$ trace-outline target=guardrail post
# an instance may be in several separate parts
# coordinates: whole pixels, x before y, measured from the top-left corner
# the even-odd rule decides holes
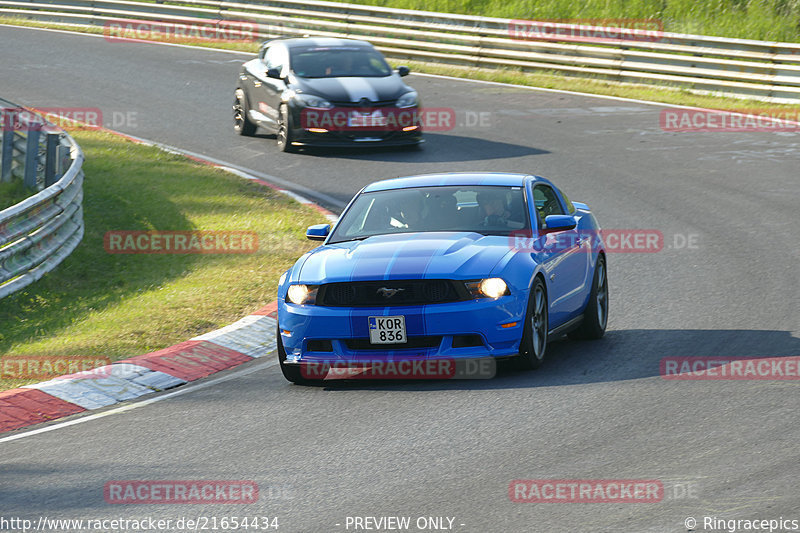
[[[2,108],[3,117],[2,138],[2,145],[0,148],[0,182],[8,182],[12,180],[11,171],[13,156],[14,132],[13,126],[14,114],[12,110],[6,108]]]
[[[70,166],[72,163],[71,151],[69,147],[63,144],[58,144],[57,161],[57,166],[56,173],[58,176],[62,176]]]
[[[44,186],[48,187],[60,179],[60,170],[58,162],[59,153],[60,133],[46,132],[46,139],[45,181]]]
[[[35,190],[37,185],[37,180],[39,156],[39,144],[40,132],[42,125],[39,123],[28,122],[28,129],[26,141],[25,166],[24,171],[24,186],[30,190]]]

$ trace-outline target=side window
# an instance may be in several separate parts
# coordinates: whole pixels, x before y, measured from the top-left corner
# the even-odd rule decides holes
[[[276,44],[267,48],[265,53],[264,62],[267,69],[276,68],[282,71],[286,63],[287,54],[285,53],[285,49],[281,46]]]
[[[568,214],[573,215],[575,214],[576,210],[576,209],[566,194],[560,189],[558,189],[558,191],[561,195],[565,202],[567,207]]]
[[[564,213],[555,191],[549,186],[540,184],[535,186],[533,190],[534,201],[539,220],[539,227],[545,227],[544,223],[546,216],[553,215],[563,215]]]

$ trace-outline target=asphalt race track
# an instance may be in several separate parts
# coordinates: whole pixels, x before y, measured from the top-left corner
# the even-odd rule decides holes
[[[797,381],[670,381],[659,377],[659,361],[672,356],[800,356],[800,208],[800,136],[796,133],[670,133],[658,125],[662,106],[413,75],[408,82],[421,92],[425,107],[453,107],[458,125],[450,131],[429,132],[424,150],[332,151],[282,155],[271,137],[241,138],[233,133],[230,107],[237,71],[245,55],[141,43],[109,43],[99,37],[0,27],[0,95],[25,106],[99,108],[108,127],[199,153],[282,180],[335,211],[363,185],[380,178],[435,171],[492,170],[537,173],[551,178],[574,199],[588,203],[605,228],[656,229],[664,234],[664,249],[656,253],[621,253],[609,255],[611,313],[608,335],[600,342],[554,341],[544,368],[530,373],[505,372],[489,381],[369,383],[309,388],[289,385],[274,364],[250,362],[226,380],[132,410],[0,444],[0,515],[5,517],[100,518],[278,516],[282,532],[356,531],[346,517],[409,516],[414,530],[417,517],[454,517],[452,532],[685,532],[687,516],[699,520],[695,531],[709,531],[702,519],[800,519],[800,392]],[[167,480],[255,480],[261,488],[260,501],[251,505],[108,505],[102,490],[108,480]],[[665,498],[659,503],[512,503],[508,484],[515,479],[658,479],[665,485]]]

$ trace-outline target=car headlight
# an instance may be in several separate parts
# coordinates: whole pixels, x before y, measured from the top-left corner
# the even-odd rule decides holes
[[[314,304],[315,302],[318,289],[318,286],[314,285],[307,285],[297,284],[295,285],[291,285],[288,289],[286,298],[289,302],[300,305],[303,304]]]
[[[412,91],[401,96],[396,102],[396,106],[400,108],[418,106],[418,95],[416,91]]]
[[[489,278],[485,279],[465,282],[465,286],[472,296],[474,298],[482,298],[486,297],[491,298],[497,298],[505,295],[510,294],[508,287],[504,280],[500,278]]]
[[[306,107],[313,108],[324,109],[328,109],[333,108],[333,105],[328,101],[318,96],[308,94],[296,93],[294,95],[294,99],[299,102]]]

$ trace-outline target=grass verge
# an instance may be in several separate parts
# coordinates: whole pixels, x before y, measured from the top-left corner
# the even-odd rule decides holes
[[[18,179],[13,179],[11,182],[0,183],[0,211],[18,203],[33,194],[24,187],[22,180]]]
[[[82,130],[71,132],[85,152],[84,217],[87,231],[81,244],[55,271],[23,290],[2,300],[0,307],[0,363],[9,356],[100,356],[116,360],[160,349],[223,326],[274,300],[278,277],[312,244],[303,237],[306,226],[326,221],[318,213],[266,187],[153,147],[141,146],[104,132]],[[260,241],[256,254],[193,254],[173,255],[109,254],[104,250],[103,235],[109,230],[240,230],[256,232]],[[18,376],[5,372],[0,380],[0,391],[40,380],[11,379]]]
[[[777,109],[800,110],[798,105],[771,104],[760,101],[692,93],[688,89],[661,85],[628,84],[590,78],[564,76],[553,71],[528,72],[512,69],[499,69],[477,68],[402,60],[390,60],[394,65],[405,64],[417,72],[522,85],[527,86],[571,91],[592,94],[646,100],[670,104],[685,105],[726,110],[752,110]],[[102,34],[102,28],[37,22],[11,17],[0,17],[0,24],[9,24],[70,30],[96,34]],[[258,43],[224,43],[197,41],[182,42],[182,44],[211,48],[221,48],[255,53],[258,48]]]
[[[648,19],[661,21],[665,31],[671,32],[775,41],[800,42],[800,1],[796,0],[583,0],[579,3],[572,0],[450,0],[332,0],[341,2],[441,12],[527,20],[562,20],[566,22],[585,20],[621,19],[634,20]]]

